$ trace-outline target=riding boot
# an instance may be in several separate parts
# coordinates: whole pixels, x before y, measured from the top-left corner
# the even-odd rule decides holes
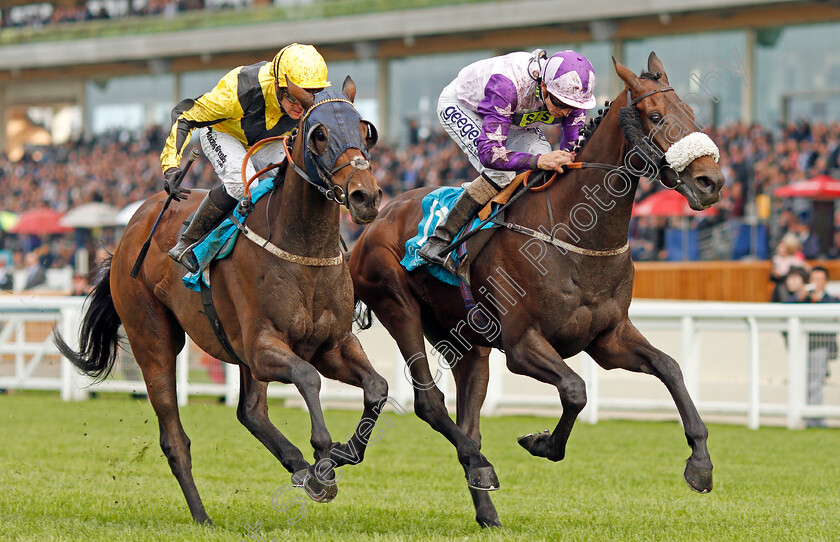
[[[193,252],[193,248],[200,240],[223,220],[234,208],[239,201],[228,195],[222,185],[210,191],[201,202],[193,218],[181,236],[177,244],[168,252],[169,256],[186,267],[192,273],[199,271],[199,264]]]
[[[454,261],[449,255],[443,253],[444,249],[451,244],[457,234],[479,210],[491,200],[500,191],[484,177],[481,176],[471,182],[457,200],[447,215],[438,224],[432,235],[421,248],[418,255],[427,261],[444,267],[454,275],[457,271]]]

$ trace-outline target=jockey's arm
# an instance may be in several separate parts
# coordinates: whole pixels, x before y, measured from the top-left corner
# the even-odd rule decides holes
[[[226,75],[217,85],[214,89],[196,99],[186,99],[181,102],[173,109],[172,114],[173,125],[165,143],[161,156],[161,165],[163,173],[174,167],[179,167],[183,152],[190,140],[192,129],[213,125],[228,119],[243,117],[243,113],[237,91],[237,76],[239,67]]]
[[[477,147],[479,159],[483,166],[491,169],[507,171],[518,171],[537,168],[538,155],[528,153],[509,150],[505,147],[511,125],[511,119],[517,105],[517,92],[513,83],[506,77],[499,75],[492,75],[486,85],[484,98],[478,104],[477,112],[482,118],[481,132],[477,140]]]
[[[571,113],[562,120],[561,127],[561,149],[566,150],[571,150],[581,140],[580,132],[584,125],[586,118],[586,110],[582,109],[574,109]]]

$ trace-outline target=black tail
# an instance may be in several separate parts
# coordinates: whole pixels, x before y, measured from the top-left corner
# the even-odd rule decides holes
[[[358,326],[360,330],[364,330],[369,329],[372,325],[372,310],[364,304],[358,297],[354,296],[354,323]]]
[[[86,299],[87,307],[80,330],[79,351],[74,351],[63,339],[56,327],[53,332],[53,341],[59,351],[84,373],[99,380],[104,380],[110,374],[116,358],[119,341],[118,332],[121,322],[113,303],[110,286],[110,277],[111,257],[100,264],[95,286]]]

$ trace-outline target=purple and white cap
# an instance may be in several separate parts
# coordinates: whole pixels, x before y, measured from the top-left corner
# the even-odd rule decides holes
[[[582,55],[569,49],[555,54],[546,61],[543,67],[541,76],[546,85],[548,92],[565,103],[576,108],[587,109],[594,108],[596,101],[593,94],[595,83],[595,75],[591,63]]]

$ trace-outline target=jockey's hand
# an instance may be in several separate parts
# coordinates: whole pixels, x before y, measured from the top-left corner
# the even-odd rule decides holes
[[[170,167],[164,174],[164,189],[166,193],[170,195],[172,199],[179,202],[192,192],[188,189],[175,186],[175,180],[181,172],[181,169],[177,167]]]
[[[552,170],[561,173],[563,172],[563,166],[574,161],[575,154],[562,150],[557,150],[544,154],[540,155],[537,162],[537,168],[545,170]]]

